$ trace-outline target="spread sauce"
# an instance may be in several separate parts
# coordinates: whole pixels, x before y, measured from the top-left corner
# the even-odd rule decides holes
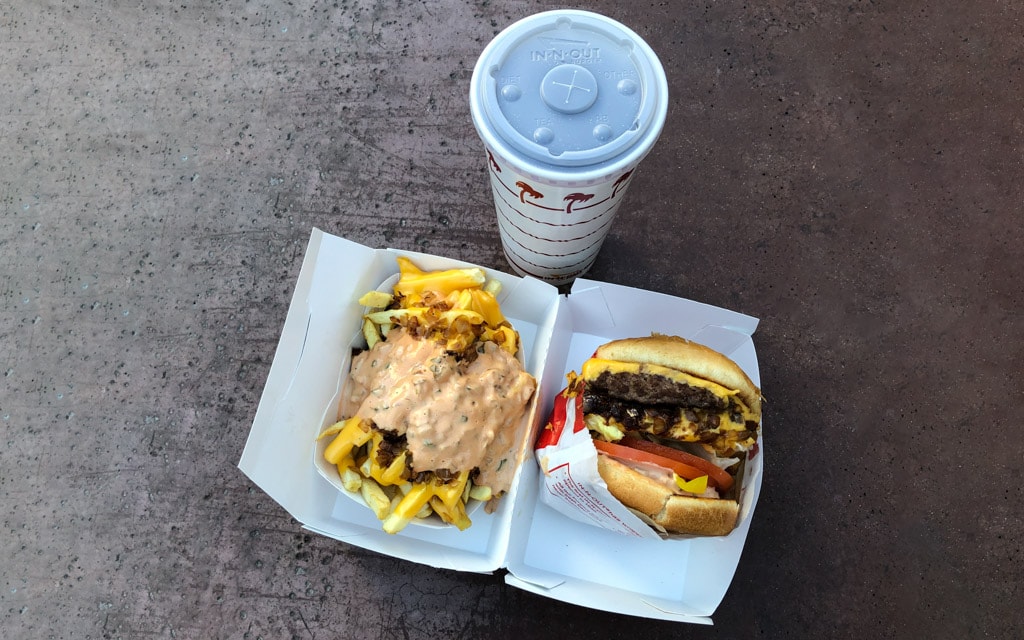
[[[490,487],[495,494],[508,490],[514,472],[518,427],[537,384],[516,359],[491,341],[479,343],[475,360],[467,364],[459,361],[435,341],[417,338],[397,328],[383,341],[353,358],[348,389],[341,406],[342,416],[355,416],[372,421],[378,429],[405,435],[412,458],[410,468],[415,472],[445,469],[455,472],[479,468],[476,484]]]
[[[632,469],[638,473],[657,482],[658,484],[671,489],[674,494],[702,498],[710,498],[717,499],[721,497],[717,490],[709,485],[704,492],[699,494],[683,490],[676,484],[674,473],[670,470],[655,464],[623,459],[609,456],[619,463]],[[608,455],[600,451],[598,455]]]

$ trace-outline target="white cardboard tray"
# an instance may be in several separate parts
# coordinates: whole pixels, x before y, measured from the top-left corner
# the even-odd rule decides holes
[[[312,462],[316,434],[337,416],[333,414],[343,369],[362,318],[357,298],[397,272],[396,255],[410,256],[423,270],[472,266],[442,257],[388,249],[374,249],[313,229],[274,360],[238,467],[257,485],[311,531],[387,555],[440,568],[487,573],[506,568],[505,583],[540,595],[597,609],[651,618],[706,624],[725,595],[739,561],[761,485],[765,442],[747,470],[741,521],[730,535],[721,537],[648,540],[627,537],[572,520],[539,501],[539,469],[529,447],[510,491],[494,514],[476,510],[469,530],[409,526],[397,535],[385,534],[370,509],[343,495],[319,475]],[[756,356],[751,337],[759,321],[746,315],[671,296],[589,280],[577,280],[568,296],[560,296],[554,286],[490,270],[487,276],[502,280],[501,306],[521,335],[527,370],[537,379],[539,396],[529,443],[533,442],[570,370],[577,369],[598,345],[609,340],[658,332],[695,339],[731,357],[760,385]]]

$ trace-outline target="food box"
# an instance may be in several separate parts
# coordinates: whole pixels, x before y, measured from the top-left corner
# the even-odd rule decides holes
[[[658,332],[683,336],[703,343],[733,358],[760,385],[752,335],[758,324],[756,318],[688,300],[611,284],[578,279],[567,296],[542,281],[486,270],[503,285],[499,298],[504,314],[521,334],[525,367],[538,381],[538,392],[522,463],[510,490],[492,515],[476,509],[471,528],[410,526],[390,536],[370,510],[337,489],[315,467],[316,435],[337,418],[337,403],[352,347],[358,343],[363,310],[355,300],[397,273],[396,256],[407,255],[424,271],[475,266],[438,256],[369,247],[313,229],[280,339],[239,467],[255,483],[310,531],[387,555],[440,568],[487,573],[504,570],[506,584],[544,596],[597,609],[642,617],[706,624],[724,596],[739,561],[761,485],[764,448],[747,464],[740,520],[732,534],[720,537],[635,538],[565,516],[540,499],[545,486],[531,446],[570,370],[576,370],[598,345],[609,340]]]

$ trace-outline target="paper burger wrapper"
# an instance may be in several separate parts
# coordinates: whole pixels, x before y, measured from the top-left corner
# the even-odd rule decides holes
[[[542,472],[541,500],[564,515],[581,522],[633,537],[657,539],[663,535],[651,527],[637,514],[613,497],[597,469],[597,450],[577,408],[582,396],[567,398],[563,392],[556,397],[549,426],[542,432],[536,447],[536,456]]]

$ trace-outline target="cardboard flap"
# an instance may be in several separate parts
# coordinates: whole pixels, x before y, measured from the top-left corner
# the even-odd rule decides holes
[[[574,312],[574,331],[606,335],[610,339],[648,334],[653,332],[692,337],[705,326],[715,326],[750,336],[756,330],[758,319],[744,314],[686,299],[624,286],[582,279],[577,279],[568,298]],[[635,333],[638,327],[648,327],[639,334]]]
[[[710,617],[692,613],[690,609],[678,603],[656,599],[635,598],[633,594],[599,585],[591,585],[560,580],[551,586],[547,586],[539,582],[533,582],[522,579],[512,574],[507,574],[505,578],[506,584],[543,596],[576,605],[604,611],[647,618],[696,624],[709,625],[713,624]],[[625,596],[619,600],[615,596]]]
[[[331,499],[308,462],[313,443],[307,436],[306,425],[319,423],[323,408],[309,402],[310,385],[337,384],[334,380],[308,380],[303,375],[302,361],[310,357],[322,357],[332,346],[334,357],[340,359],[343,352],[340,345],[310,344],[311,340],[319,341],[316,325],[325,314],[336,318],[344,310],[334,304],[334,313],[328,314],[323,300],[316,293],[314,281],[337,268],[332,259],[340,249],[358,259],[371,261],[374,253],[373,249],[314,230],[310,239],[282,334],[251,430],[238,466],[247,476],[298,520],[308,524],[327,524],[316,516],[323,501]],[[353,289],[358,283],[340,281],[335,289],[338,300],[347,300],[345,289]]]

